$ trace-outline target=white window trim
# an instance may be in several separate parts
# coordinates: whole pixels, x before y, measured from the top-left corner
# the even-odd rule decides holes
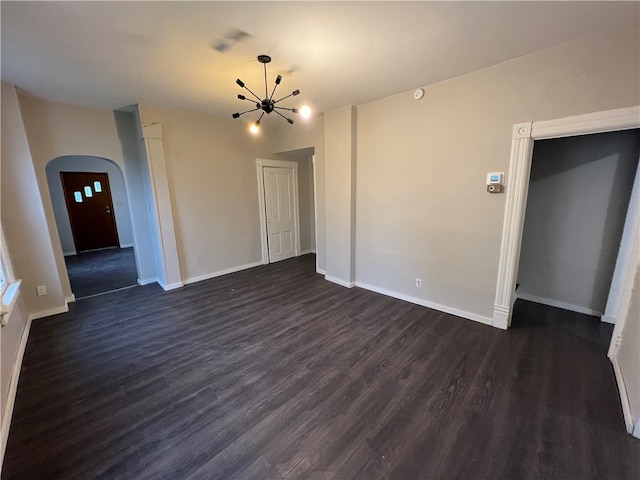
[[[3,328],[7,324],[17,300],[20,289],[21,281],[15,279],[10,261],[5,248],[6,243],[1,225],[0,227],[0,267],[4,281],[0,286],[0,293],[1,297],[0,306],[0,324]]]

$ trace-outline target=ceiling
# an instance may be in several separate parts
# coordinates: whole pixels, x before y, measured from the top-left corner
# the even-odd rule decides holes
[[[62,103],[118,108],[137,102],[227,116],[250,105],[235,98],[241,91],[234,81],[240,77],[251,89],[262,95],[264,84],[262,66],[256,60],[257,54],[268,53],[274,58],[268,68],[270,85],[278,72],[285,77],[279,88],[283,95],[298,87],[303,93],[284,107],[308,103],[316,112],[347,104],[359,104],[497,64],[547,47],[601,31],[638,26],[640,11],[639,2],[117,2],[1,2],[1,72],[3,81],[19,86],[27,93]],[[249,33],[248,37],[234,40],[238,31]]]

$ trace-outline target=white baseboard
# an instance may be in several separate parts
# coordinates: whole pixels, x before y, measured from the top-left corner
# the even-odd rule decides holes
[[[325,269],[317,268],[316,271],[318,274],[325,275],[326,277],[326,271]]]
[[[12,370],[8,393],[3,413],[2,422],[0,429],[0,473],[2,470],[2,466],[8,438],[15,401],[20,372],[31,325],[31,319],[27,318],[26,324],[21,336],[15,361],[14,366]]]
[[[325,274],[325,278],[326,280],[337,284],[347,288],[351,288],[355,286],[357,284],[354,282],[347,282],[338,278],[329,276]]]
[[[72,293],[70,296],[65,298],[65,302],[68,307],[69,302],[70,303],[74,303],[76,300],[75,294]]]
[[[575,312],[592,316],[601,317],[603,312],[596,311],[585,307],[555,300],[536,296],[524,293],[517,293],[516,298],[528,301]]]
[[[153,283],[157,283],[158,281],[157,277],[153,277],[151,278],[141,279],[137,279],[137,283],[141,286],[147,285]]]
[[[262,259],[259,261],[218,271],[206,274],[188,278],[183,281],[184,284],[189,284],[198,282],[221,276],[259,266],[263,265]]]
[[[164,289],[162,290],[168,291],[180,288],[184,286],[184,282],[176,282],[171,284],[165,285],[162,281],[158,280],[157,283]]]
[[[300,255],[304,255],[314,253],[312,250],[309,249],[307,250],[302,251],[301,250]]]
[[[51,316],[62,313],[68,312],[69,308],[66,302],[64,306],[63,306],[50,309],[30,314],[27,317],[29,321]]]
[[[360,282],[356,282],[356,286],[388,296],[426,307],[463,318],[484,324],[501,328],[501,326],[495,325],[492,318],[457,309],[425,300],[413,297],[403,294],[382,288],[366,284]]]
[[[603,314],[600,321],[611,324],[615,324],[617,320],[617,317],[604,314]]]
[[[617,357],[613,357],[611,361],[614,371],[622,407],[625,425],[627,432],[635,436],[636,434],[636,430],[634,426],[628,394],[623,376],[618,362]],[[638,434],[640,434],[639,430]]]
[[[129,248],[134,247],[134,244],[132,243],[128,243],[126,244],[122,244],[121,243],[120,248]]]
[[[74,249],[74,251],[71,251],[63,252],[63,256],[73,256],[77,255],[77,253]]]
[[[636,438],[640,439],[640,418],[639,418],[636,423],[632,433],[632,435]]]
[[[513,311],[513,305],[510,310],[500,305],[494,305],[493,319],[492,324],[493,326],[504,330],[508,329],[509,325],[509,313]]]

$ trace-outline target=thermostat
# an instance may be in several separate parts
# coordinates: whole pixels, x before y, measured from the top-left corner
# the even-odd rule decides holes
[[[504,172],[493,172],[487,174],[487,178],[486,182],[487,186],[487,192],[492,193],[501,193],[503,189]]]

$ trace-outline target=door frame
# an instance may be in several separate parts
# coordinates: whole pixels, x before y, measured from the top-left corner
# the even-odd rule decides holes
[[[553,120],[522,123],[513,125],[510,161],[506,182],[506,204],[504,216],[493,317],[493,326],[506,330],[510,325],[516,296],[515,287],[518,270],[533,150],[534,140],[568,137],[640,128],[640,106],[630,107],[567,117]],[[620,298],[609,298],[607,303],[612,302],[620,305],[619,311],[625,311],[625,307],[620,301],[633,286],[629,284],[627,272],[620,268],[614,272],[613,284],[618,276],[622,276],[624,286],[617,294]],[[633,227],[629,215],[625,221],[625,232]],[[639,241],[640,232],[636,231],[635,238],[628,248]]]
[[[296,257],[301,255],[299,224],[299,204],[298,181],[298,163],[293,161],[288,161],[264,159],[256,159],[256,164],[258,192],[260,223],[261,246],[262,264],[269,264],[269,254],[266,213],[266,209],[263,167],[287,168],[292,170],[293,174],[294,234],[294,254]]]
[[[310,182],[313,189],[313,196],[312,194],[313,206],[314,237],[314,247],[312,251],[316,256],[315,266],[316,272],[320,273],[319,272],[318,257],[318,216],[317,211],[318,207],[317,194],[317,179],[317,171],[315,153],[311,157],[311,161],[310,170],[312,177],[312,182]]]
[[[104,175],[106,179],[104,189],[109,202],[109,207],[111,214],[111,222],[115,235],[116,245],[109,246],[96,249],[82,250],[84,252],[109,248],[121,247],[120,237],[117,225],[114,206],[112,197],[108,172],[76,171],[60,171],[59,173],[66,207],[75,248],[77,254],[82,251],[78,248],[77,230],[76,232],[77,225],[74,225],[74,222],[71,211],[73,206],[69,194],[72,193],[67,191],[67,185],[65,185],[65,175],[84,174]]]

